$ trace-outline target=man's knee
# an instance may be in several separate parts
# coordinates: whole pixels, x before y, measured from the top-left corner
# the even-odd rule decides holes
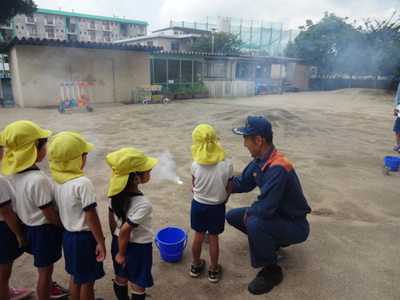
[[[244,223],[243,222],[244,218],[245,209],[241,208],[235,208],[237,209],[232,209],[227,212],[225,216],[225,218],[230,225],[236,224],[240,222]]]

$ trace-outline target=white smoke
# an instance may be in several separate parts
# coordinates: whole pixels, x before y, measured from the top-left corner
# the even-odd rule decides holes
[[[152,178],[160,180],[166,180],[171,181],[175,183],[182,184],[179,177],[177,176],[175,171],[176,167],[176,164],[170,151],[166,150],[158,157],[157,156],[158,162],[158,163],[153,169],[151,173]]]

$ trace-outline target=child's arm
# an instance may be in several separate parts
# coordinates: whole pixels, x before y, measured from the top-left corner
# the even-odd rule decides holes
[[[121,227],[119,232],[118,243],[119,251],[115,258],[117,262],[123,266],[123,268],[126,264],[126,256],[127,246],[129,242],[131,233],[134,228],[127,222],[125,222]]]
[[[227,203],[229,199],[232,192],[233,184],[233,178],[232,180],[228,180],[226,187],[226,190],[227,196],[224,203]]]
[[[55,225],[61,227],[63,227],[63,225],[60,218],[59,213],[54,209],[53,205],[50,205],[42,209],[42,212],[46,219],[48,220]]]
[[[102,229],[100,221],[95,207],[92,207],[86,211],[85,212],[85,217],[89,227],[92,233],[96,240],[97,244],[96,249],[97,261],[101,262],[105,260],[106,256],[105,240]]]
[[[5,205],[0,207],[0,215],[1,215],[8,226],[13,232],[15,234],[20,248],[26,245],[26,241],[21,229],[20,222],[18,217],[12,208],[11,203]]]
[[[112,235],[113,235],[116,228],[117,228],[117,224],[115,220],[114,214],[113,212],[109,210],[109,216],[108,214],[109,224],[110,230]]]

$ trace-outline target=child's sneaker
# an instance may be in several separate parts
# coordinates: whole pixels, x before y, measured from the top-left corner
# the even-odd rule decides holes
[[[53,282],[52,285],[51,295],[50,298],[52,299],[56,299],[70,295],[69,290],[65,289],[58,284],[57,282]]]
[[[210,282],[214,282],[214,283],[218,281],[220,277],[222,270],[222,269],[221,265],[217,264],[217,268],[214,270],[209,269],[208,271],[209,279]]]
[[[10,300],[16,300],[23,299],[31,295],[35,292],[35,289],[16,289],[10,286],[9,289],[9,294]]]
[[[394,145],[393,151],[399,151],[400,150],[400,146],[396,145],[395,147]]]
[[[197,266],[193,263],[192,263],[190,272],[190,276],[194,277],[198,277],[200,275],[204,268],[205,264],[205,260],[203,259],[199,260],[201,261],[199,266]]]

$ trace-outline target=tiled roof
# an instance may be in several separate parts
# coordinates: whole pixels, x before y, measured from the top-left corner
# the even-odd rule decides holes
[[[31,38],[27,38],[23,37],[22,39],[15,37],[7,43],[1,50],[0,48],[0,53],[7,53],[9,49],[16,45],[21,45],[44,46],[64,47],[81,48],[86,48],[108,50],[114,50],[137,51],[142,51],[151,52],[160,51],[164,48],[153,46],[143,46],[138,44],[132,45],[123,44],[105,43],[90,42],[78,41],[70,41],[50,39]]]
[[[200,52],[190,52],[170,51],[160,50],[153,53],[158,54],[165,54],[186,55],[204,56],[211,57],[231,57],[247,59],[271,60],[275,61],[288,62],[305,62],[305,60],[303,59],[291,58],[284,57],[270,56],[261,56],[249,54],[237,53],[238,54],[230,53],[222,53]]]

